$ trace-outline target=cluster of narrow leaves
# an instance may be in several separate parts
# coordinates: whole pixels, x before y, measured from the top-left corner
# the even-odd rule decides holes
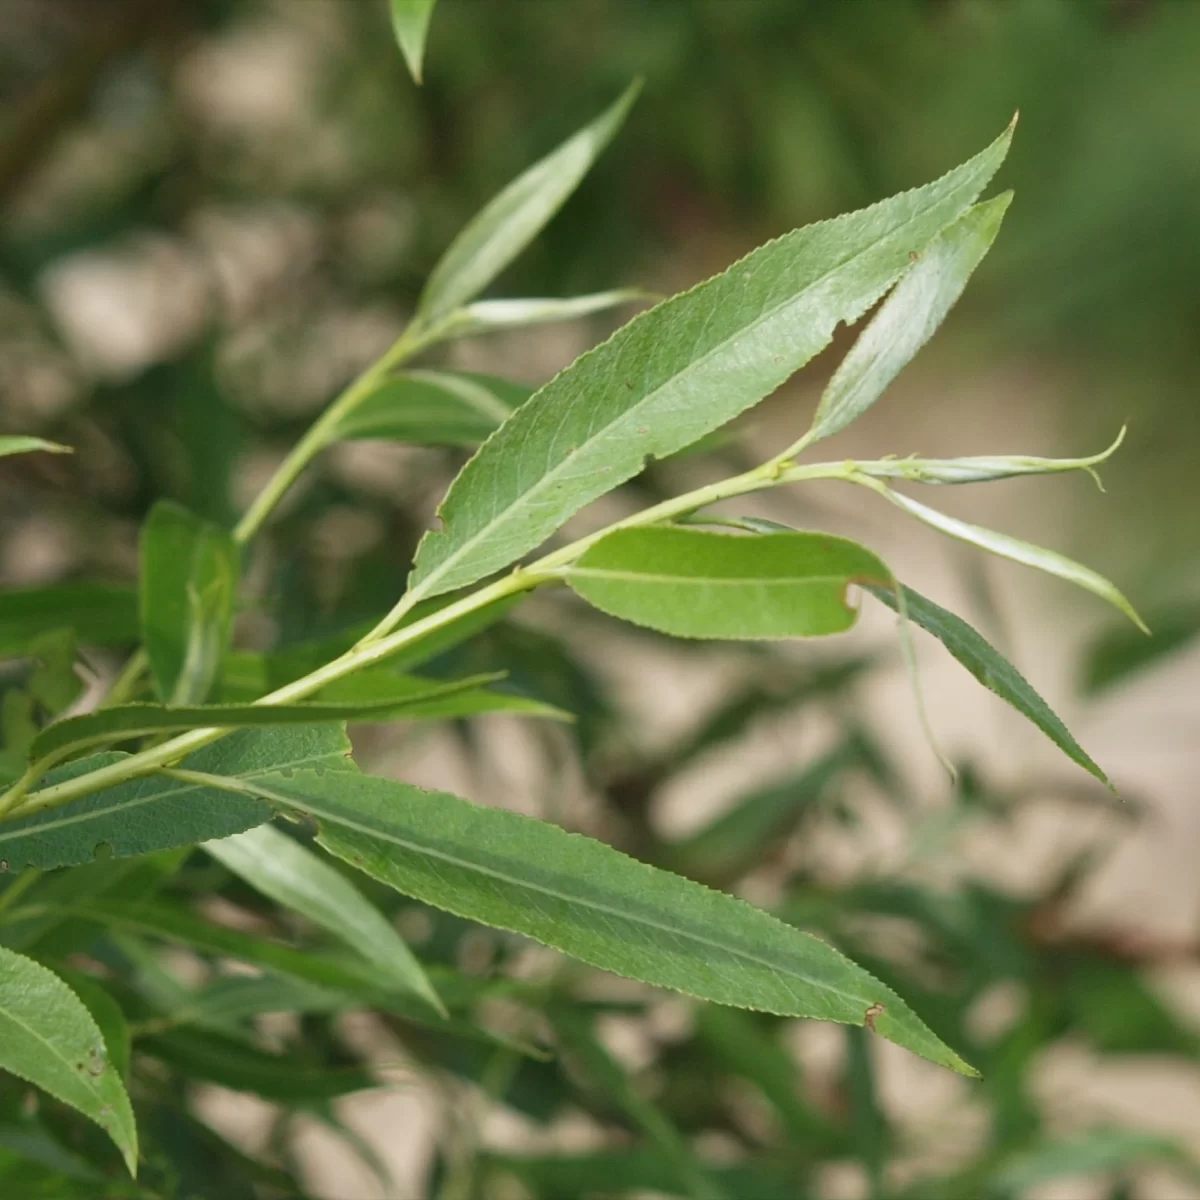
[[[736,641],[829,636],[855,624],[855,586],[917,623],[1099,780],[1106,777],[1028,682],[964,622],[900,583],[873,551],[840,537],[734,520],[721,529],[674,523],[727,498],[813,476],[864,485],[952,535],[1071,580],[1134,613],[1109,582],[1058,555],[945,517],[892,490],[892,478],[945,484],[1092,466],[1096,459],[886,460],[804,467],[795,456],[863,414],[938,327],[995,237],[1010,197],[978,202],[1005,155],[1012,131],[943,178],[865,209],[783,235],[706,282],[643,312],[536,392],[495,378],[407,366],[417,349],[486,328],[574,317],[632,299],[627,290],[559,301],[477,301],[477,297],[561,207],[625,117],[635,90],[502,191],[463,231],[433,271],[404,340],[328,409],[295,464],[337,439],[377,438],[478,449],[444,497],[440,528],[421,541],[407,590],[388,615],[334,639],[262,653],[232,646],[250,525],[228,531],[167,501],[153,507],[142,530],[138,589],[86,583],[0,597],[0,649],[18,662],[18,681],[4,693],[0,865],[9,882],[0,897],[0,1066],[97,1123],[135,1171],[138,1145],[125,1080],[133,1078],[129,1048],[182,1073],[313,1107],[370,1081],[359,1066],[285,1062],[248,1041],[246,1020],[268,1010],[325,1013],[368,1004],[430,1035],[537,1063],[539,1049],[478,1026],[470,980],[423,966],[366,892],[379,886],[441,912],[541,942],[588,965],[724,1006],[847,1024],[861,1092],[869,1083],[861,1031],[869,1030],[937,1063],[970,1075],[962,1029],[921,1020],[880,968],[870,971],[799,925],[825,924],[762,911],[722,890],[796,814],[793,790],[750,798],[734,826],[643,860],[555,825],[360,772],[350,758],[345,722],[457,720],[497,710],[536,718],[570,718],[550,697],[520,694],[495,670],[449,678],[411,672],[496,627],[526,590],[563,583],[597,611],[673,637]],[[810,429],[768,464],[526,561],[578,511],[659,459],[689,447],[766,397],[886,295],[824,394]],[[662,1172],[689,1195],[726,1195],[719,1180],[699,1174],[670,1121],[638,1096],[577,1017],[548,1008],[557,1041],[646,1133],[653,1149],[635,1186],[656,1186]],[[251,894],[293,913],[333,944],[307,952],[203,919],[171,888],[197,848]],[[783,1095],[758,1017],[705,1015],[702,1034],[722,1053],[762,1067],[762,1088]],[[252,964],[264,974],[184,990],[151,951],[161,941]],[[75,643],[134,651],[104,701],[80,712]],[[396,32],[417,76],[433,0],[392,0]],[[34,438],[7,438],[0,454],[62,449]],[[850,742],[822,768],[833,774],[864,755]],[[817,1118],[796,1108],[787,1119],[817,1128]],[[83,951],[98,968],[87,974],[72,965]]]

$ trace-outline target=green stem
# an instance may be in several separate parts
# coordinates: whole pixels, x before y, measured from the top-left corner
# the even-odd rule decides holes
[[[307,698],[338,680],[381,661],[439,629],[502,598],[559,581],[563,569],[598,540],[614,530],[662,522],[730,498],[793,482],[821,479],[851,479],[856,468],[854,463],[839,462],[798,466],[785,461],[776,461],[668,500],[569,544],[437,611],[400,629],[393,628],[413,606],[402,601],[388,618],[349,651],[307,675],[254,702],[265,705],[283,704]],[[12,811],[22,817],[62,805],[104,788],[159,771],[231,731],[216,727],[192,730],[169,741],[92,772],[29,794]]]
[[[387,373],[439,338],[438,331],[430,329],[423,330],[410,326],[391,348],[359,375],[318,418],[284,460],[233,530],[233,539],[240,544],[246,544],[257,534],[270,514],[316,455],[327,445],[332,431],[378,384]]]

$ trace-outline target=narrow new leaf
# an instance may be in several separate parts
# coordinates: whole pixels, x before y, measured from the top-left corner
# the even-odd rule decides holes
[[[424,53],[428,30],[436,0],[390,0],[392,23],[396,38],[411,75],[416,83],[421,84]]]
[[[138,855],[236,834],[270,820],[271,811],[262,801],[156,774],[108,788],[61,807],[48,809],[0,824],[0,861],[12,872],[28,866],[47,869],[90,862],[101,851],[115,857]],[[342,766],[350,748],[342,728],[327,724],[266,731],[246,730],[237,732],[191,755],[183,764],[192,769],[248,778],[266,771],[303,766]],[[43,783],[49,786],[121,760],[126,756],[108,751],[73,762],[48,774]]]
[[[205,843],[203,849],[263,894],[329,931],[375,965],[381,976],[391,981],[396,989],[413,993],[445,1017],[445,1008],[410,949],[391,924],[342,873],[295,840],[267,823],[233,837]]]
[[[636,82],[605,112],[507,186],[466,225],[436,265],[418,302],[414,323],[428,328],[477,295],[530,243],[566,201],[619,128],[641,85]]]
[[[470,584],[512,563],[546,539],[583,506],[640,472],[649,456],[664,457],[683,449],[763,399],[827,345],[838,322],[856,320],[909,266],[909,260],[973,202],[1003,160],[1010,139],[1007,132],[983,153],[935,182],[862,210],[794,231],[762,247],[716,277],[637,316],[602,345],[582,356],[536,393],[488,440],[452,485],[439,511],[444,528],[423,537],[410,583],[409,602]]]
[[[180,707],[151,704],[120,705],[52,723],[41,730],[28,752],[31,760],[171,730],[283,726],[352,721],[369,722],[403,716],[407,711],[464,692],[472,692],[502,676],[493,674],[476,676],[445,683],[413,677],[392,675],[393,687],[336,702],[283,705],[199,705]]]
[[[226,532],[171,502],[159,501],[152,510],[142,531],[140,607],[143,641],[160,695],[177,706],[204,701],[217,673],[221,657],[227,644],[239,571],[239,556],[236,544]]]
[[[39,963],[0,947],[0,1068],[28,1081],[87,1116],[106,1131],[120,1150],[130,1174],[137,1175],[137,1134],[132,1110],[118,1071],[110,1059],[101,1031],[85,1006],[59,978]]]
[[[1056,576],[1092,592],[1118,608],[1145,633],[1150,632],[1130,603],[1112,583],[1092,570],[1058,553],[982,527],[973,525],[939,512],[881,485],[874,488],[904,511],[944,533],[998,555]]]
[[[72,448],[37,437],[24,435],[0,436],[0,457],[39,451],[61,454],[74,452]]]
[[[351,439],[384,439],[420,445],[476,446],[490,435],[532,392],[531,388],[486,375],[434,370],[411,370],[390,376],[353,408],[329,431],[328,442]]]
[[[496,330],[573,320],[625,304],[650,299],[649,294],[633,287],[567,298],[530,298],[477,301],[457,309],[440,328],[443,337],[448,338],[481,334]]]
[[[403,704],[400,714],[406,719],[453,719],[502,712],[570,721],[574,719],[571,713],[529,697],[475,686],[459,688],[448,684],[440,693],[407,697],[415,677],[398,675],[385,667],[356,673],[330,685],[319,694],[320,700],[351,703],[368,711],[377,705],[386,709],[391,702]],[[471,677],[461,682],[469,684],[504,678],[502,674]]]
[[[971,208],[929,243],[895,288],[841,364],[823,394],[806,441],[812,442],[839,432],[868,410],[942,323],[993,242],[1013,194],[1007,193]]]
[[[474,805],[450,794],[425,792],[410,785],[341,771],[324,773],[300,770],[235,785],[317,819],[321,843],[332,853],[401,892],[458,915],[530,937],[606,970],[724,1004],[861,1025],[870,1020],[878,1033],[938,1063],[969,1074],[973,1070],[939,1041],[894,993],[824,943],[735,898],[639,862],[599,842],[523,816]]]
[[[1065,754],[1106,785],[1110,783],[1105,773],[1081,747],[1064,724],[1024,677],[972,627],[960,618],[908,587],[902,585],[906,615],[942,642],[953,656],[982,684],[1003,699],[1045,733]],[[867,590],[888,607],[899,612],[895,591],[888,587],[868,586]]]
[[[0,657],[20,654],[38,635],[64,629],[74,629],[78,643],[97,646],[118,645],[135,641],[139,635],[138,596],[135,589],[121,585],[81,583],[0,592]]]
[[[817,636],[844,631],[854,624],[858,612],[845,601],[848,585],[859,580],[886,584],[892,574],[876,556],[856,543],[830,535],[796,532],[743,537],[674,526],[616,530],[593,545],[565,573],[566,582],[584,599],[607,613],[678,637],[749,639]]]
[[[1122,444],[1126,431],[1124,426],[1110,447],[1094,455],[1075,458],[1053,458],[1018,455],[968,456],[951,459],[926,459],[918,457],[892,458],[856,464],[858,471],[874,478],[895,478],[929,485],[955,485],[996,481],[1023,476],[1085,471],[1099,484],[1099,478],[1094,469],[1109,459]]]

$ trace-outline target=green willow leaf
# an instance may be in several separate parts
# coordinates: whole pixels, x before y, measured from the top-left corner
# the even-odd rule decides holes
[[[510,414],[532,394],[531,388],[486,375],[425,369],[404,371],[388,377],[353,408],[329,431],[327,440],[374,439],[398,441],[418,445],[476,446],[490,435]]]
[[[846,356],[823,393],[807,439],[812,442],[839,432],[867,411],[940,326],[992,244],[1012,197],[1011,192],[973,207],[939,233],[919,255]]]
[[[139,1041],[139,1051],[170,1065],[189,1079],[203,1079],[237,1091],[253,1093],[266,1099],[297,1105],[325,1100],[379,1086],[378,1081],[363,1067],[324,1067],[303,1062],[291,1055],[272,1054],[248,1044],[243,1040],[224,1037],[215,1032],[177,1029]]]
[[[847,586],[854,582],[888,583],[892,573],[873,553],[851,541],[825,534],[797,532],[744,537],[675,526],[620,529],[595,542],[563,575],[574,592],[605,613],[679,637],[738,639],[806,637],[842,632],[854,624],[858,612],[846,602]]]
[[[862,758],[852,741],[835,748],[798,774],[758,789],[737,801],[730,810],[691,836],[670,846],[671,862],[690,876],[712,883],[735,879],[761,862],[766,851],[793,828],[798,820],[819,801],[832,781]]]
[[[102,984],[87,973],[55,963],[54,971],[68,986],[87,1009],[101,1031],[111,1061],[123,1080],[127,1080],[131,1064],[132,1038],[125,1015],[118,1002]]]
[[[1000,556],[1058,577],[1092,592],[1123,612],[1143,633],[1150,633],[1143,621],[1123,594],[1109,581],[1090,569],[1056,552],[946,515],[881,485],[874,488],[904,511],[941,532]]]
[[[390,0],[393,29],[400,49],[414,81],[421,85],[424,53],[428,30],[436,0]]]
[[[322,773],[301,770],[231,784],[316,819],[320,843],[330,852],[403,893],[468,919],[522,934],[602,969],[720,1003],[853,1024],[870,1024],[881,1035],[937,1063],[971,1075],[974,1070],[932,1034],[897,995],[824,943],[733,897],[637,861],[601,843],[538,820],[475,805],[449,794],[425,792],[410,785],[339,770]]]
[[[940,640],[953,656],[983,685],[1004,700],[1041,730],[1070,758],[1106,785],[1111,786],[1107,776],[1078,743],[1064,724],[1024,677],[967,622],[908,587],[902,585],[906,616]],[[900,611],[893,588],[869,586],[865,589],[894,611]]]
[[[68,453],[73,453],[73,448],[48,441],[39,437],[23,435],[0,436],[0,457],[39,451],[61,454]]]
[[[96,646],[119,645],[136,641],[139,635],[138,594],[134,588],[112,584],[82,583],[0,592],[0,658],[22,653],[32,640],[42,634],[67,629],[73,630],[79,643]]]
[[[0,868],[16,872],[29,865],[43,870],[93,861],[101,847],[114,858],[141,855],[236,834],[270,820],[270,808],[254,798],[185,783],[160,773],[96,792],[77,801],[0,824]],[[345,764],[350,746],[341,727],[325,725],[262,731],[242,730],[196,752],[182,764],[192,769],[250,779],[266,771],[305,766],[337,767]],[[72,762],[48,774],[43,782],[47,787],[125,758],[122,754],[106,752]]]
[[[238,546],[227,532],[198,518],[173,502],[159,501],[151,511],[142,532],[140,609],[143,641],[160,695],[174,705],[202,703],[215,679],[228,639],[240,566]]]
[[[229,838],[205,843],[203,849],[261,893],[335,935],[373,965],[396,989],[411,992],[445,1017],[445,1008],[417,960],[393,926],[340,871],[273,826],[266,824]]]
[[[503,189],[462,230],[434,268],[418,302],[413,324],[426,328],[434,325],[482,291],[537,235],[566,201],[621,125],[641,86],[634,82],[611,107]]]
[[[0,947],[0,1068],[20,1077],[81,1112],[105,1130],[121,1152],[130,1174],[137,1175],[137,1133],[132,1110],[119,1072],[111,1060],[102,1033],[85,1006],[62,980],[41,964]]]
[[[171,730],[284,726],[353,721],[366,723],[404,716],[410,709],[418,716],[422,706],[465,692],[471,693],[503,676],[491,673],[445,683],[408,676],[395,676],[392,688],[335,702],[282,705],[198,705],[181,707],[146,704],[119,705],[52,723],[41,730],[28,751],[32,759]]]
[[[567,298],[526,298],[477,301],[457,309],[439,328],[442,337],[447,338],[476,335],[498,330],[574,320],[626,304],[651,299],[650,294],[635,288],[625,288]]]
[[[1003,160],[1011,137],[1007,131],[987,150],[935,182],[861,210],[794,231],[758,249],[721,274],[635,317],[602,345],[582,356],[536,393],[483,446],[452,485],[438,512],[445,527],[422,538],[409,586],[412,600],[468,585],[511,564],[546,539],[580,508],[642,471],[648,458],[670,456],[726,423],[767,396],[829,343],[837,323],[857,319],[910,266],[910,259],[971,205]]]

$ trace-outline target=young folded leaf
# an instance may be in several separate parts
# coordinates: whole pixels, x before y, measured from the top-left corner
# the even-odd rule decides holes
[[[413,993],[444,1017],[447,1011],[414,955],[392,925],[339,870],[275,827],[265,824],[233,837],[204,843],[207,852],[263,894],[332,933],[368,961],[397,989]]]
[[[631,859],[604,844],[535,819],[472,804],[450,794],[425,792],[408,784],[341,771],[322,773],[301,770],[227,784],[317,820],[320,843],[331,853],[405,894],[469,919],[522,934],[603,969],[648,983],[734,1006],[860,1025],[870,1022],[877,1033],[931,1060],[970,1075],[975,1071],[931,1033],[898,996],[826,944],[733,897]]]
[[[156,774],[110,787],[60,807],[38,810],[39,792],[33,792],[24,800],[31,813],[0,824],[0,858],[11,872],[32,866],[43,870],[91,862],[102,848],[113,858],[144,854],[236,834],[270,820],[270,808],[252,797],[238,796]],[[184,759],[187,767],[216,774],[250,778],[262,772],[302,766],[334,768],[344,765],[350,748],[342,727],[330,724],[266,730],[240,730]],[[46,775],[44,788],[122,761],[127,756],[109,751],[75,761]]]
[[[566,201],[621,125],[641,86],[635,81],[610,108],[503,189],[459,234],[434,268],[418,302],[413,326],[428,330],[483,290],[539,233]]]
[[[392,686],[373,695],[336,702],[287,705],[201,705],[182,707],[142,704],[119,705],[52,723],[41,730],[28,752],[32,760],[78,750],[174,729],[261,727],[355,721],[364,723],[402,716],[407,710],[463,692],[473,691],[504,676],[490,673],[445,683],[413,677],[391,675]]]
[[[852,582],[889,583],[891,572],[873,553],[851,541],[827,534],[799,532],[741,536],[685,528],[660,526],[617,530],[598,541],[562,573],[571,588],[590,603],[608,614],[682,638],[755,639],[820,636],[850,629],[858,612],[846,602],[847,589]]]
[[[1126,431],[1123,426],[1116,439],[1108,448],[1092,456],[1062,459],[1020,455],[969,456],[951,459],[924,459],[916,456],[885,459],[855,464],[858,471],[873,478],[895,478],[929,485],[956,485],[995,481],[1023,476],[1085,471],[1100,485],[1094,468],[1108,460],[1122,443]]]
[[[72,448],[37,437],[24,435],[0,436],[0,457],[39,451],[60,454],[73,452]]]
[[[1150,632],[1130,603],[1112,583],[1092,570],[1058,553],[982,527],[976,526],[941,513],[898,493],[876,481],[864,477],[859,479],[906,512],[943,533],[974,545],[990,552],[1056,576],[1092,592],[1118,608],[1145,633]]]
[[[573,320],[621,305],[650,299],[649,294],[633,287],[568,298],[532,298],[477,301],[456,310],[440,328],[445,338],[474,335],[496,330]]]
[[[1064,724],[1024,677],[972,627],[960,618],[903,584],[905,615],[940,640],[950,652],[975,678],[1018,711],[1046,734],[1065,754],[1102,782],[1111,787],[1107,776],[1078,743]],[[900,611],[894,588],[868,585],[866,590],[894,611]]]
[[[218,527],[199,519],[174,502],[159,501],[145,522],[141,535],[140,608],[143,641],[160,695],[174,705],[203,703],[215,679],[228,639],[240,566],[238,547],[230,535]]]
[[[327,442],[354,439],[384,439],[419,445],[476,446],[487,437],[533,393],[531,388],[490,376],[437,370],[410,370],[390,376],[352,408],[328,431]]]
[[[763,399],[829,343],[837,323],[857,319],[909,266],[909,260],[976,199],[1004,158],[1010,137],[1007,131],[990,148],[937,181],[862,210],[799,229],[761,247],[718,276],[634,318],[605,343],[582,356],[542,388],[489,439],[454,482],[439,510],[445,529],[427,534],[420,543],[405,605],[474,582],[509,565],[555,532],[577,510],[642,471],[648,456],[664,457],[679,451]]]
[[[111,1060],[101,1031],[83,1003],[60,978],[37,962],[0,947],[0,1068],[29,1082],[84,1114],[107,1132],[120,1151],[131,1176],[137,1173],[137,1132],[134,1117],[119,1071]]]
[[[837,433],[866,412],[938,329],[993,242],[1013,195],[1009,192],[973,207],[940,233],[921,252],[848,353],[825,390],[805,442],[810,443]]]
[[[419,85],[422,81],[422,71],[425,45],[429,26],[436,0],[391,0],[391,15],[394,32],[401,51],[414,81]]]

